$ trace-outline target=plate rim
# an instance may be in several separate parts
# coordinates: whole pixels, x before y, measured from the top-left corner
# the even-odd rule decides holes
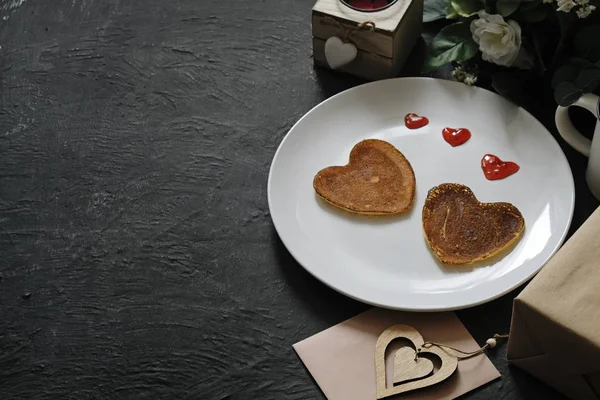
[[[569,172],[570,205],[567,222],[556,244],[542,263],[524,278],[493,295],[475,301],[471,301],[459,306],[435,307],[399,307],[382,304],[352,295],[317,276],[313,271],[302,263],[280,233],[280,230],[272,212],[272,178],[275,162],[279,155],[282,148],[294,129],[306,118],[318,108],[329,102],[350,92],[360,90],[365,86],[376,85],[391,81],[437,81],[449,85],[466,85],[462,83],[445,79],[429,77],[397,77],[363,83],[344,90],[321,101],[306,112],[290,127],[278,146],[272,158],[267,181],[267,199],[271,220],[279,238],[286,249],[294,259],[303,269],[320,282],[335,291],[347,297],[367,305],[393,310],[411,312],[443,312],[467,309],[491,302],[505,295],[533,279],[564,244],[573,220],[576,195],[574,177],[569,161],[555,136],[548,130],[544,124],[527,110],[503,97],[497,93],[482,87],[472,86],[471,88],[488,92],[512,104],[539,124],[546,132],[559,148],[563,160]]]

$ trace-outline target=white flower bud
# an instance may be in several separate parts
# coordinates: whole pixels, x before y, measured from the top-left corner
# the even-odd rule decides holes
[[[501,15],[491,15],[482,10],[478,12],[479,19],[472,21],[470,27],[474,41],[478,44],[481,51],[483,60],[503,66],[510,67],[514,63],[518,56],[521,45],[521,29],[518,23],[514,21],[505,21]]]

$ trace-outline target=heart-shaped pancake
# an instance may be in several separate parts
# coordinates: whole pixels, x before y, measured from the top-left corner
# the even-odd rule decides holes
[[[328,167],[318,172],[313,181],[313,186],[317,194],[326,201],[333,205],[350,212],[361,214],[388,215],[401,213],[410,209],[414,203],[416,183],[414,172],[409,162],[399,150],[389,143],[378,139],[368,139],[360,142],[354,146],[350,154],[349,163],[345,166],[336,166]]]
[[[464,185],[451,183],[444,183],[430,190],[423,206],[422,217],[423,227],[426,239],[434,254],[442,263],[458,265],[469,264],[492,257],[510,246],[520,238],[525,226],[525,221],[520,211],[512,204],[503,202],[493,203],[482,203],[478,201],[471,189]]]

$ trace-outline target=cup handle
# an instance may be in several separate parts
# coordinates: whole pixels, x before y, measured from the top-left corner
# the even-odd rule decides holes
[[[591,145],[591,141],[581,134],[573,125],[568,114],[568,107],[559,106],[556,110],[555,117],[555,122],[558,132],[566,142],[576,150],[588,157],[589,157]],[[584,108],[594,114],[595,117],[598,118],[598,110],[600,98],[598,96],[591,94],[584,94],[574,103],[570,106],[578,106]]]

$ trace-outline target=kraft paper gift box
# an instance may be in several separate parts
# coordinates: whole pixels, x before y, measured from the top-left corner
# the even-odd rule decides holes
[[[510,363],[545,382],[572,399],[591,400],[600,400],[600,209],[599,207],[571,238],[563,246],[514,301],[511,328],[507,352],[507,356]]]

